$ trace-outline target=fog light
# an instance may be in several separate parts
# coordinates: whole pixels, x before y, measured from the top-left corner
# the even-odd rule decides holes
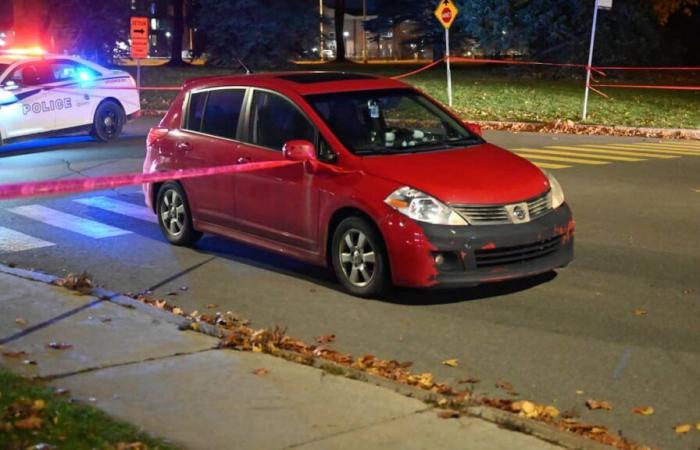
[[[435,263],[439,266],[443,264],[444,262],[444,256],[441,254],[437,254],[434,258]]]

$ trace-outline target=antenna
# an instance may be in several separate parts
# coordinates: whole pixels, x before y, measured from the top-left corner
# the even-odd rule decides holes
[[[240,60],[242,59],[236,58],[237,62],[245,69],[247,75],[251,74],[252,73],[250,69]]]

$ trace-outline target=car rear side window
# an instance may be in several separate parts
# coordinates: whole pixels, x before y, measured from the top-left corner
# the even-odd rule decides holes
[[[291,140],[306,140],[314,143],[315,135],[315,129],[297,107],[288,100],[278,95],[263,91],[256,91],[253,100],[251,115],[251,125],[250,134],[253,144],[277,150],[281,150],[285,143]]]
[[[231,139],[235,139],[237,134],[237,130],[245,93],[245,89],[218,89],[209,92],[204,109],[204,114],[200,132],[220,137]]]
[[[201,131],[202,121],[204,114],[204,110],[208,92],[191,93],[190,95],[187,119],[184,128],[193,131]]]

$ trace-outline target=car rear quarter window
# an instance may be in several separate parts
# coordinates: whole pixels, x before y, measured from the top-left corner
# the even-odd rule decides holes
[[[242,108],[245,91],[244,89],[217,89],[209,92],[204,108],[204,115],[200,131],[203,133],[230,139],[235,139],[237,134],[237,130]]]
[[[202,121],[204,114],[204,109],[208,93],[206,92],[190,93],[187,118],[184,127],[186,129],[194,131],[201,131]]]
[[[253,144],[272,149],[281,150],[285,143],[291,140],[306,140],[314,143],[315,135],[315,129],[309,121],[293,103],[279,95],[264,91],[255,91],[251,113],[250,137]]]
[[[51,63],[50,68],[53,74],[55,81],[88,81],[101,76],[98,72],[76,62],[68,60],[58,60]]]

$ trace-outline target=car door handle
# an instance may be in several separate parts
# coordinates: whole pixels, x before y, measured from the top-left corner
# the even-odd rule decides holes
[[[177,149],[186,152],[191,150],[192,148],[191,144],[188,142],[181,142],[176,145],[176,147]]]
[[[248,157],[240,157],[236,160],[236,164],[245,164],[250,162],[252,160]]]

